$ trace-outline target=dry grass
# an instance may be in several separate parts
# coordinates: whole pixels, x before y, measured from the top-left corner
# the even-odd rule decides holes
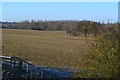
[[[0,29],[0,55],[2,55],[2,29]]]
[[[87,55],[86,57],[86,55],[88,50],[87,47],[89,43],[89,40],[85,39],[70,37],[71,36],[66,36],[65,37],[66,33],[62,31],[42,31],[24,30],[12,30],[4,29],[3,32],[3,55],[8,56],[15,56],[20,57],[29,61],[31,61],[31,63],[42,66],[60,67],[79,68],[84,68],[86,67],[86,63],[85,63]]]

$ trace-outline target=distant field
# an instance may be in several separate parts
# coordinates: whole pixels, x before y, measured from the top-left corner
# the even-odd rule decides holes
[[[3,55],[6,56],[16,56],[24,59],[36,65],[42,66],[57,67],[61,67],[76,68],[80,69],[81,68],[85,68],[87,67],[86,64],[87,57],[88,47],[87,47],[90,41],[92,41],[92,39],[78,38],[73,37],[69,36],[68,37],[64,31],[42,31],[24,30],[17,30],[3,29],[3,44],[2,42],[3,48]]]

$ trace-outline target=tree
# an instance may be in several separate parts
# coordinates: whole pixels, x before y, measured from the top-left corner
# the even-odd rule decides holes
[[[81,32],[86,35],[84,36],[86,37],[87,36],[88,28],[89,23],[90,25],[90,21],[84,21],[86,20],[78,22],[76,27],[76,31]]]
[[[89,26],[89,29],[90,33],[94,34],[95,38],[98,32],[98,26],[97,22],[91,22]]]

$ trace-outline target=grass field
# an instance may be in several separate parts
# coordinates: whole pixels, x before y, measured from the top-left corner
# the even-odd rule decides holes
[[[86,65],[87,56],[88,48],[88,46],[89,42],[93,40],[92,39],[78,38],[65,35],[67,34],[63,31],[42,31],[24,30],[17,30],[3,29],[3,40],[2,44],[3,48],[3,55],[6,56],[14,56],[19,57],[28,61],[33,64],[41,66],[54,67],[63,67],[74,68],[79,69],[88,67]]]

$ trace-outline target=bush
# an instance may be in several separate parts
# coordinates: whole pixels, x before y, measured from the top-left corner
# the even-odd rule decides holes
[[[101,38],[97,41],[99,42],[93,43],[90,47],[90,59],[89,61],[92,66],[91,69],[94,72],[88,73],[92,75],[89,75],[89,77],[93,77],[106,78],[118,78],[120,75],[120,61],[119,63],[120,59],[120,33],[111,33],[106,35],[99,37]]]

